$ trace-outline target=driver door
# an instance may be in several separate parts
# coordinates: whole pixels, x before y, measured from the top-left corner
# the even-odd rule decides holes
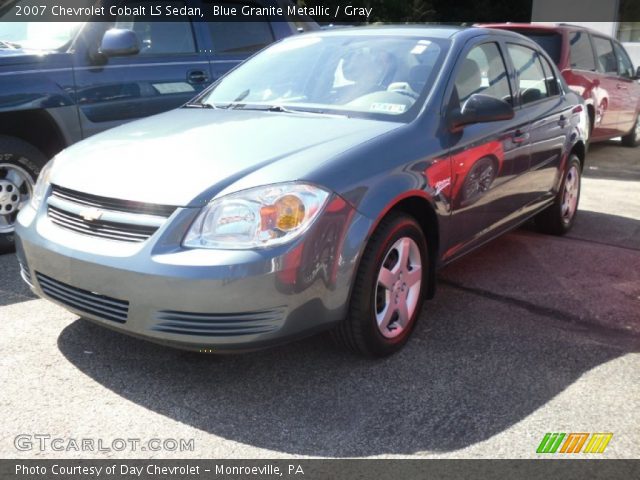
[[[514,119],[467,125],[460,132],[453,134],[453,142],[450,152],[452,176],[452,220],[456,225],[450,257],[456,256],[472,248],[489,234],[504,230],[511,225],[519,209],[524,206],[525,200],[520,196],[522,178],[529,168],[530,157],[529,120],[525,113],[516,108]],[[471,96],[479,93],[496,97],[514,105],[514,97],[509,79],[508,70],[502,45],[494,41],[473,46],[459,61],[455,75],[455,85],[452,99],[453,107],[462,107]]]
[[[95,30],[86,36],[93,39],[94,44],[87,46],[87,52],[97,52],[103,33],[109,27],[131,29],[137,34],[141,48],[139,54],[119,57],[101,58],[90,55],[77,55],[75,59],[76,83],[76,94],[83,134],[86,137],[128,121],[160,113],[180,106],[195,96],[211,83],[210,64],[206,54],[200,52],[192,23],[187,17],[175,22],[158,22],[149,17],[119,16],[113,24],[91,23],[86,27]],[[159,3],[178,7],[183,6],[189,2],[172,0]],[[139,1],[125,1],[120,4],[132,7],[140,5]]]

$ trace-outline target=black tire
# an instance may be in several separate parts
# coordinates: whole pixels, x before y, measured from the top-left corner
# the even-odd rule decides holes
[[[0,181],[6,176],[9,166],[15,166],[26,172],[30,176],[33,183],[35,183],[40,171],[47,161],[45,155],[32,145],[18,138],[0,135]],[[14,247],[14,231],[8,232],[0,232],[0,253],[4,253],[12,251]]]
[[[622,137],[622,145],[629,147],[636,147],[640,145],[640,112],[636,119],[634,126],[630,132],[626,135]]]
[[[581,180],[582,166],[579,158],[575,154],[571,154],[565,170],[560,188],[554,203],[535,217],[535,221],[538,228],[541,232],[554,235],[563,235],[570,231],[574,223],[577,216],[581,187]],[[572,176],[577,175],[577,192],[573,193],[575,200],[575,206],[570,216],[563,208],[565,197],[568,193],[566,187]]]
[[[408,339],[420,314],[425,294],[428,289],[429,274],[428,252],[426,239],[420,226],[411,216],[393,213],[382,220],[370,239],[363,254],[352,291],[347,318],[332,332],[333,339],[342,347],[368,357],[382,357],[390,355],[401,349]],[[416,305],[406,324],[399,335],[391,339],[383,336],[376,320],[378,275],[383,265],[383,261],[388,261],[396,242],[407,237],[412,241],[419,252],[421,269],[421,283],[415,287],[419,292]],[[407,282],[412,269],[407,269]],[[393,303],[390,299],[387,308]]]

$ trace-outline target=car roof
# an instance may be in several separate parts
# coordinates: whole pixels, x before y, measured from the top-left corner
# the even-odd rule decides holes
[[[602,36],[607,36],[607,35],[590,28],[579,25],[576,25],[568,23],[534,23],[502,23],[480,24],[476,24],[476,26],[494,29],[509,29],[526,30],[547,31],[550,33],[555,32],[581,30]]]
[[[386,24],[384,25],[377,25],[359,26],[355,28],[344,29],[342,28],[326,28],[319,32],[310,32],[313,34],[325,36],[342,35],[364,36],[373,34],[380,35],[415,37],[424,37],[448,39],[455,37],[465,37],[470,38],[478,36],[491,34],[502,35],[512,35],[518,38],[523,38],[519,34],[505,30],[493,30],[484,27],[480,28],[476,26],[467,27],[444,25],[421,24],[395,25]]]

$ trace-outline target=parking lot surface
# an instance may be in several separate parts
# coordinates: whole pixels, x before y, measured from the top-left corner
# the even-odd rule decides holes
[[[206,356],[163,348],[98,327],[46,301],[35,298],[21,282],[15,255],[0,256],[0,449],[2,458],[109,458],[186,457],[243,458],[304,456],[323,457],[368,456],[383,457],[531,458],[546,432],[613,432],[613,437],[602,458],[640,458],[640,149],[627,149],[611,143],[592,146],[586,167],[580,210],[574,230],[565,238],[543,236],[527,225],[442,270],[437,297],[427,303],[413,338],[400,354],[380,361],[362,359],[336,349],[323,335],[271,350],[235,356]],[[113,439],[195,439],[193,452],[132,450],[106,452],[17,450],[13,439],[20,434],[45,434],[66,439],[101,439],[109,446]]]

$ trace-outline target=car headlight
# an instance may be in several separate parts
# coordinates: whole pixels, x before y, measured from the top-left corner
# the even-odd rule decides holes
[[[316,186],[302,183],[286,183],[249,189],[222,197],[214,200],[206,206],[193,223],[183,241],[184,247],[197,248],[246,249],[258,247],[267,247],[285,243],[299,236],[307,230],[322,210],[329,196],[329,192]]]
[[[54,163],[54,159],[51,159],[41,170],[34,188],[30,203],[34,209],[38,209],[42,201],[47,192],[48,188],[50,184],[50,176],[52,168]]]

